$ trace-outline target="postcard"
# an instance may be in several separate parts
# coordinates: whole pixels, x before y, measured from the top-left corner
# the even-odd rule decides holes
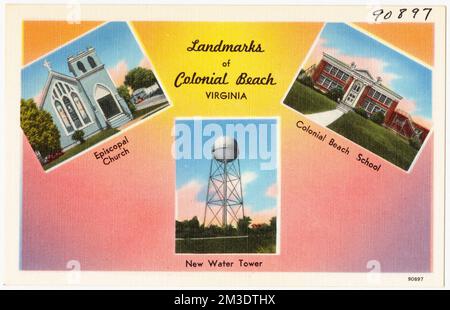
[[[75,285],[79,286],[112,285],[167,288],[182,287],[266,287],[271,288],[326,287],[442,287],[444,276],[445,52],[445,7],[395,6],[220,6],[73,5],[8,5],[6,12],[7,41],[5,98],[7,161],[5,240],[6,284]]]
[[[45,170],[52,168],[133,124],[170,105],[152,70],[149,60],[142,52],[134,36],[126,22],[110,22],[97,28],[25,66],[21,73],[22,92],[20,121],[23,131],[41,164]],[[27,28],[31,30],[40,21],[25,21]]]
[[[365,148],[386,160],[405,170],[409,170],[432,129],[432,99],[431,94],[432,72],[429,66],[416,62],[400,52],[379,42],[368,34],[343,23],[328,23],[324,27],[309,57],[304,64],[284,101],[285,104],[302,113],[309,119],[315,123],[328,128]],[[376,170],[381,168],[381,164],[375,163],[368,158],[360,157],[361,162]]]
[[[277,243],[278,187],[277,132],[277,119],[247,119],[176,119],[174,152],[177,163],[176,168],[177,187],[176,192],[177,213],[176,220],[176,253],[277,253]]]

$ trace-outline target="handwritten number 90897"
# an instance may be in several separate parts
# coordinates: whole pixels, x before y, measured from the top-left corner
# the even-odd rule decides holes
[[[396,11],[390,10],[378,9],[372,12],[373,17],[374,15],[375,22],[385,20],[390,20],[395,19],[400,20],[410,16],[414,19],[423,19],[423,21],[426,21],[432,12],[432,8],[412,8],[414,9],[401,8]]]

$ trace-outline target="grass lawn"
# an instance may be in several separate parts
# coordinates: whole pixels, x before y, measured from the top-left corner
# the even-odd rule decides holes
[[[134,111],[132,114],[134,119],[152,112],[155,112],[165,106],[169,105],[168,102],[164,102],[166,103],[163,103],[148,107],[141,110]]]
[[[46,170],[58,164],[79,153],[101,141],[113,135],[120,131],[114,128],[110,128],[102,131],[88,138],[83,144],[79,144],[66,151],[62,156],[51,162],[43,166],[45,170]]]
[[[335,102],[324,95],[304,85],[297,81],[295,81],[286,98],[284,101],[285,104],[300,112],[304,114],[309,114],[321,112],[336,109],[336,102]]]
[[[275,238],[273,235],[267,236],[262,236],[250,235],[246,238],[234,238],[230,239],[222,238],[213,239],[195,240],[190,239],[176,240],[176,253],[276,253]]]
[[[408,141],[385,128],[353,112],[348,112],[327,127],[351,140],[376,154],[406,170],[408,170],[418,151],[409,145]]]

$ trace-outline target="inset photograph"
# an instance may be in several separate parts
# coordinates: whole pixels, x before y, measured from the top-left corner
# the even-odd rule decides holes
[[[155,76],[149,61],[142,51],[128,24],[124,22],[111,22],[101,26],[24,67],[21,72],[22,82],[20,115],[21,127],[44,169],[47,170],[86,150],[101,141],[123,130],[129,126],[170,105]],[[26,21],[34,24],[40,21]]]
[[[408,171],[430,132],[432,125],[432,71],[426,65],[419,63],[402,53],[380,42],[371,36],[343,23],[327,23],[318,40],[284,100],[284,104],[303,114],[311,120],[336,132],[399,167]]]
[[[277,247],[279,199],[278,155],[278,119],[177,119],[175,123],[173,153],[176,160],[176,253],[262,253],[277,254]]]

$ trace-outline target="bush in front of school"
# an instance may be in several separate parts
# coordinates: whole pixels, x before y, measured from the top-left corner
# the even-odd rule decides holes
[[[420,139],[416,136],[409,139],[409,145],[417,150],[419,150],[421,146],[421,144]]]
[[[304,75],[304,76],[298,79],[300,83],[302,83],[304,85],[312,88],[314,84],[314,83],[311,77],[306,75]]]
[[[381,112],[377,112],[373,114],[370,118],[372,121],[380,125],[383,124],[385,117],[383,113]]]
[[[343,90],[340,88],[336,87],[332,89],[327,93],[327,96],[334,101],[337,102],[342,99],[342,98],[344,94]]]
[[[81,144],[85,142],[84,135],[85,137],[85,135],[84,131],[80,130],[76,130],[72,136],[72,140],[77,141]]]
[[[355,107],[354,112],[357,114],[365,118],[366,119],[368,118],[368,114],[367,113],[363,108],[359,107],[357,108],[356,109]]]

